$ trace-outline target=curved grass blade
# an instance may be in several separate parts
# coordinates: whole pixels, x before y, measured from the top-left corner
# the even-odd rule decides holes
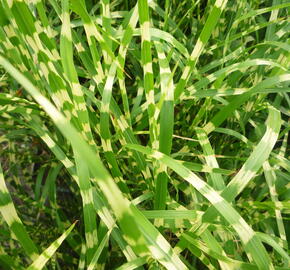
[[[126,147],[134,149],[139,151],[147,155],[152,158],[156,159],[172,169],[185,180],[191,184],[195,188],[207,199],[211,202],[213,206],[227,221],[235,230],[239,236],[243,243],[246,251],[251,254],[250,259],[252,258],[260,269],[274,269],[266,250],[262,244],[260,240],[252,229],[232,206],[211,187],[197,176],[185,167],[171,158],[157,151],[138,145],[127,145]]]
[[[267,234],[262,233],[258,232],[257,233],[258,237],[264,242],[273,247],[281,256],[285,261],[286,262],[285,267],[290,267],[290,258],[288,253],[275,241],[272,237]]]
[[[123,197],[120,191],[97,156],[81,136],[73,127],[65,117],[34,87],[32,83],[17,70],[4,58],[0,54],[0,63],[14,78],[20,82],[23,86],[43,108],[63,134],[72,144],[75,149],[85,162],[89,168],[93,178],[105,196],[113,210],[126,239],[136,253],[140,255],[147,254],[150,249],[151,256],[155,257],[162,264],[173,269],[187,269],[180,259],[173,251],[170,245],[154,226],[146,219],[134,205],[130,204],[128,200]]]
[[[65,74],[69,80],[69,82],[77,115],[78,128],[91,146],[95,149],[95,145],[91,131],[86,105],[78,78],[73,59],[72,35],[70,26],[69,1],[65,0],[62,0],[62,21],[60,45],[61,60]],[[94,252],[97,248],[97,244],[98,240],[97,235],[96,214],[92,200],[92,189],[89,177],[89,172],[87,166],[82,161],[79,154],[75,151],[76,170],[79,178],[79,181],[83,203],[83,208],[85,228],[85,236],[87,244],[87,261],[91,260]]]
[[[268,158],[277,140],[279,132],[281,125],[281,117],[279,112],[273,107],[269,107],[269,116],[267,120],[267,129],[264,135],[259,143],[238,173],[230,182],[227,186],[222,192],[221,195],[229,202],[233,201],[236,196],[245,188],[250,181],[256,174],[263,164]],[[213,220],[215,217],[215,211],[213,207],[210,207],[205,213],[203,217],[204,222]]]
[[[246,93],[234,98],[230,103],[222,108],[204,127],[204,129],[208,134],[212,132],[215,128],[220,126],[235,110],[249,99],[255,91],[257,91],[260,89],[264,88],[283,82],[289,81],[290,79],[290,74],[285,74],[283,75],[271,77],[259,83],[253,87]]]

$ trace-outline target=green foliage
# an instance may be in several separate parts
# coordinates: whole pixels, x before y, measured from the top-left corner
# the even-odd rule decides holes
[[[290,236],[289,225],[289,188],[290,170],[288,140],[290,107],[289,88],[290,76],[289,1],[229,1],[225,0],[207,1],[108,1],[61,0],[33,1],[0,0],[0,136],[1,140],[0,179],[0,269],[199,269],[289,269],[290,265],[288,241]]]

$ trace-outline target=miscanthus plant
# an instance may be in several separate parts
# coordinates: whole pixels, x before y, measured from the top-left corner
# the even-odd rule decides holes
[[[289,227],[290,199],[289,187],[290,171],[288,140],[290,107],[289,89],[290,74],[289,1],[229,1],[225,0],[193,1],[61,0],[0,0],[0,134],[1,142],[0,197],[0,269],[206,269],[289,269],[290,265],[288,242],[290,235]]]

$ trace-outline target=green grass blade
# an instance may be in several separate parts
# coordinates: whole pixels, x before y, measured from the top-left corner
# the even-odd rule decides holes
[[[22,222],[17,213],[11,197],[6,185],[4,178],[1,163],[0,165],[0,210],[1,214],[15,236],[16,238],[22,246],[24,250],[30,258],[30,259],[34,260],[38,254],[38,250],[36,246],[28,234]]]
[[[176,269],[186,269],[185,266],[173,251],[169,244],[161,235],[158,231],[129,201],[125,199],[97,156],[79,134],[71,125],[67,119],[31,84],[31,82],[20,73],[4,58],[0,55],[0,63],[11,75],[16,78],[42,107],[51,118],[55,124],[63,133],[72,144],[75,149],[87,164],[94,179],[96,179],[96,183],[99,187],[109,202],[124,234],[125,238],[137,254],[147,254],[149,248],[152,256],[158,255],[157,259],[163,264]],[[145,241],[151,244],[147,247]],[[110,196],[113,192],[114,197]],[[158,249],[158,254],[155,253]]]
[[[27,269],[28,270],[39,270],[43,269],[43,268],[47,262],[54,254],[73,229],[76,223],[76,222],[70,226],[62,235],[49,246],[46,250],[41,253]]]
[[[231,205],[215,191],[215,190],[185,167],[178,163],[173,159],[159,152],[137,145],[126,145],[133,149],[138,150],[151,157],[163,163],[169,167],[182,177],[182,178],[190,183],[194,187],[206,198],[210,201],[215,208],[227,221],[235,230],[244,244],[245,249],[251,256],[259,268],[264,269],[274,269],[270,262],[270,259],[264,247],[261,242],[252,229]]]

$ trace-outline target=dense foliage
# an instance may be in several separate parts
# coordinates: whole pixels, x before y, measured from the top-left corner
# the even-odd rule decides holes
[[[139,269],[290,269],[288,241],[290,234],[290,194],[289,189],[290,169],[288,141],[290,107],[289,88],[290,76],[289,1],[277,0],[248,1],[206,0],[150,0],[100,0],[0,0],[0,136],[1,140],[0,195],[0,269]]]

